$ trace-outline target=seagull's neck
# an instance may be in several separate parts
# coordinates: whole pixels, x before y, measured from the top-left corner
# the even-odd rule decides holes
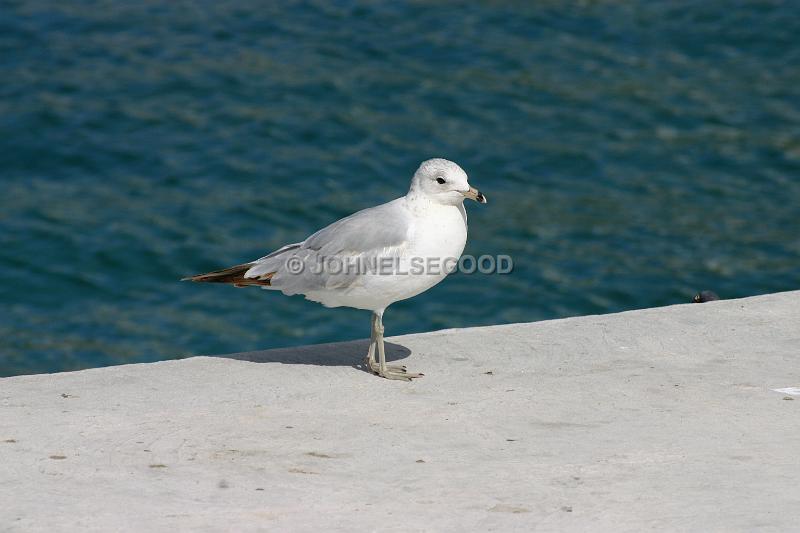
[[[430,198],[417,189],[412,187],[406,195],[405,198],[409,206],[413,205],[417,205],[421,206],[425,205],[429,205],[432,203]]]
[[[434,201],[431,197],[413,189],[411,189],[404,198],[406,205],[412,212],[421,214],[451,208],[458,208],[458,206]]]
[[[406,204],[408,208],[417,213],[431,210],[440,204],[433,201],[430,196],[419,191],[412,189],[406,195]]]

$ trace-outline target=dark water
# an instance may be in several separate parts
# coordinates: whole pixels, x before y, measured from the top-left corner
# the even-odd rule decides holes
[[[490,199],[488,206],[470,205],[470,254],[510,254],[516,271],[508,276],[455,275],[424,295],[390,307],[385,320],[390,334],[608,312],[687,302],[698,289],[712,289],[727,298],[800,288],[800,4],[796,2],[425,2],[131,2],[2,2],[0,15],[0,375],[11,375],[367,337],[368,313],[322,306],[279,294],[176,282],[179,277],[249,260],[354,211],[403,195],[420,160],[437,155],[458,161]]]

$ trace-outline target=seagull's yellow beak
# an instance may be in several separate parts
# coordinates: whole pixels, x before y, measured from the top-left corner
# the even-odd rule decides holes
[[[468,191],[462,193],[466,198],[471,199],[483,204],[487,203],[486,197],[478,190],[474,187],[470,187]]]

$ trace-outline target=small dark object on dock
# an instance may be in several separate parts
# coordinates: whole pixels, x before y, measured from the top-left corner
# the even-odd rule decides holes
[[[704,290],[694,296],[693,301],[695,303],[702,303],[712,301],[720,300],[720,298],[714,291]]]

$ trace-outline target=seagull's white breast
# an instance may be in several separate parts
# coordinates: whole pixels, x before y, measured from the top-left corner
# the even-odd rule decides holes
[[[409,242],[408,256],[415,257],[429,258],[433,263],[437,260],[453,259],[457,260],[461,255],[465,246],[467,237],[467,220],[466,213],[462,204],[455,206],[448,206],[433,204],[423,209],[415,215]]]
[[[465,246],[467,237],[467,220],[463,205],[451,206],[431,204],[412,212],[413,222],[410,227],[408,246],[400,260],[399,274],[394,276],[382,275],[366,279],[366,285],[369,289],[382,296],[378,303],[388,305],[394,302],[412,297],[425,291],[442,281],[448,273],[448,268],[453,269],[461,255]]]

